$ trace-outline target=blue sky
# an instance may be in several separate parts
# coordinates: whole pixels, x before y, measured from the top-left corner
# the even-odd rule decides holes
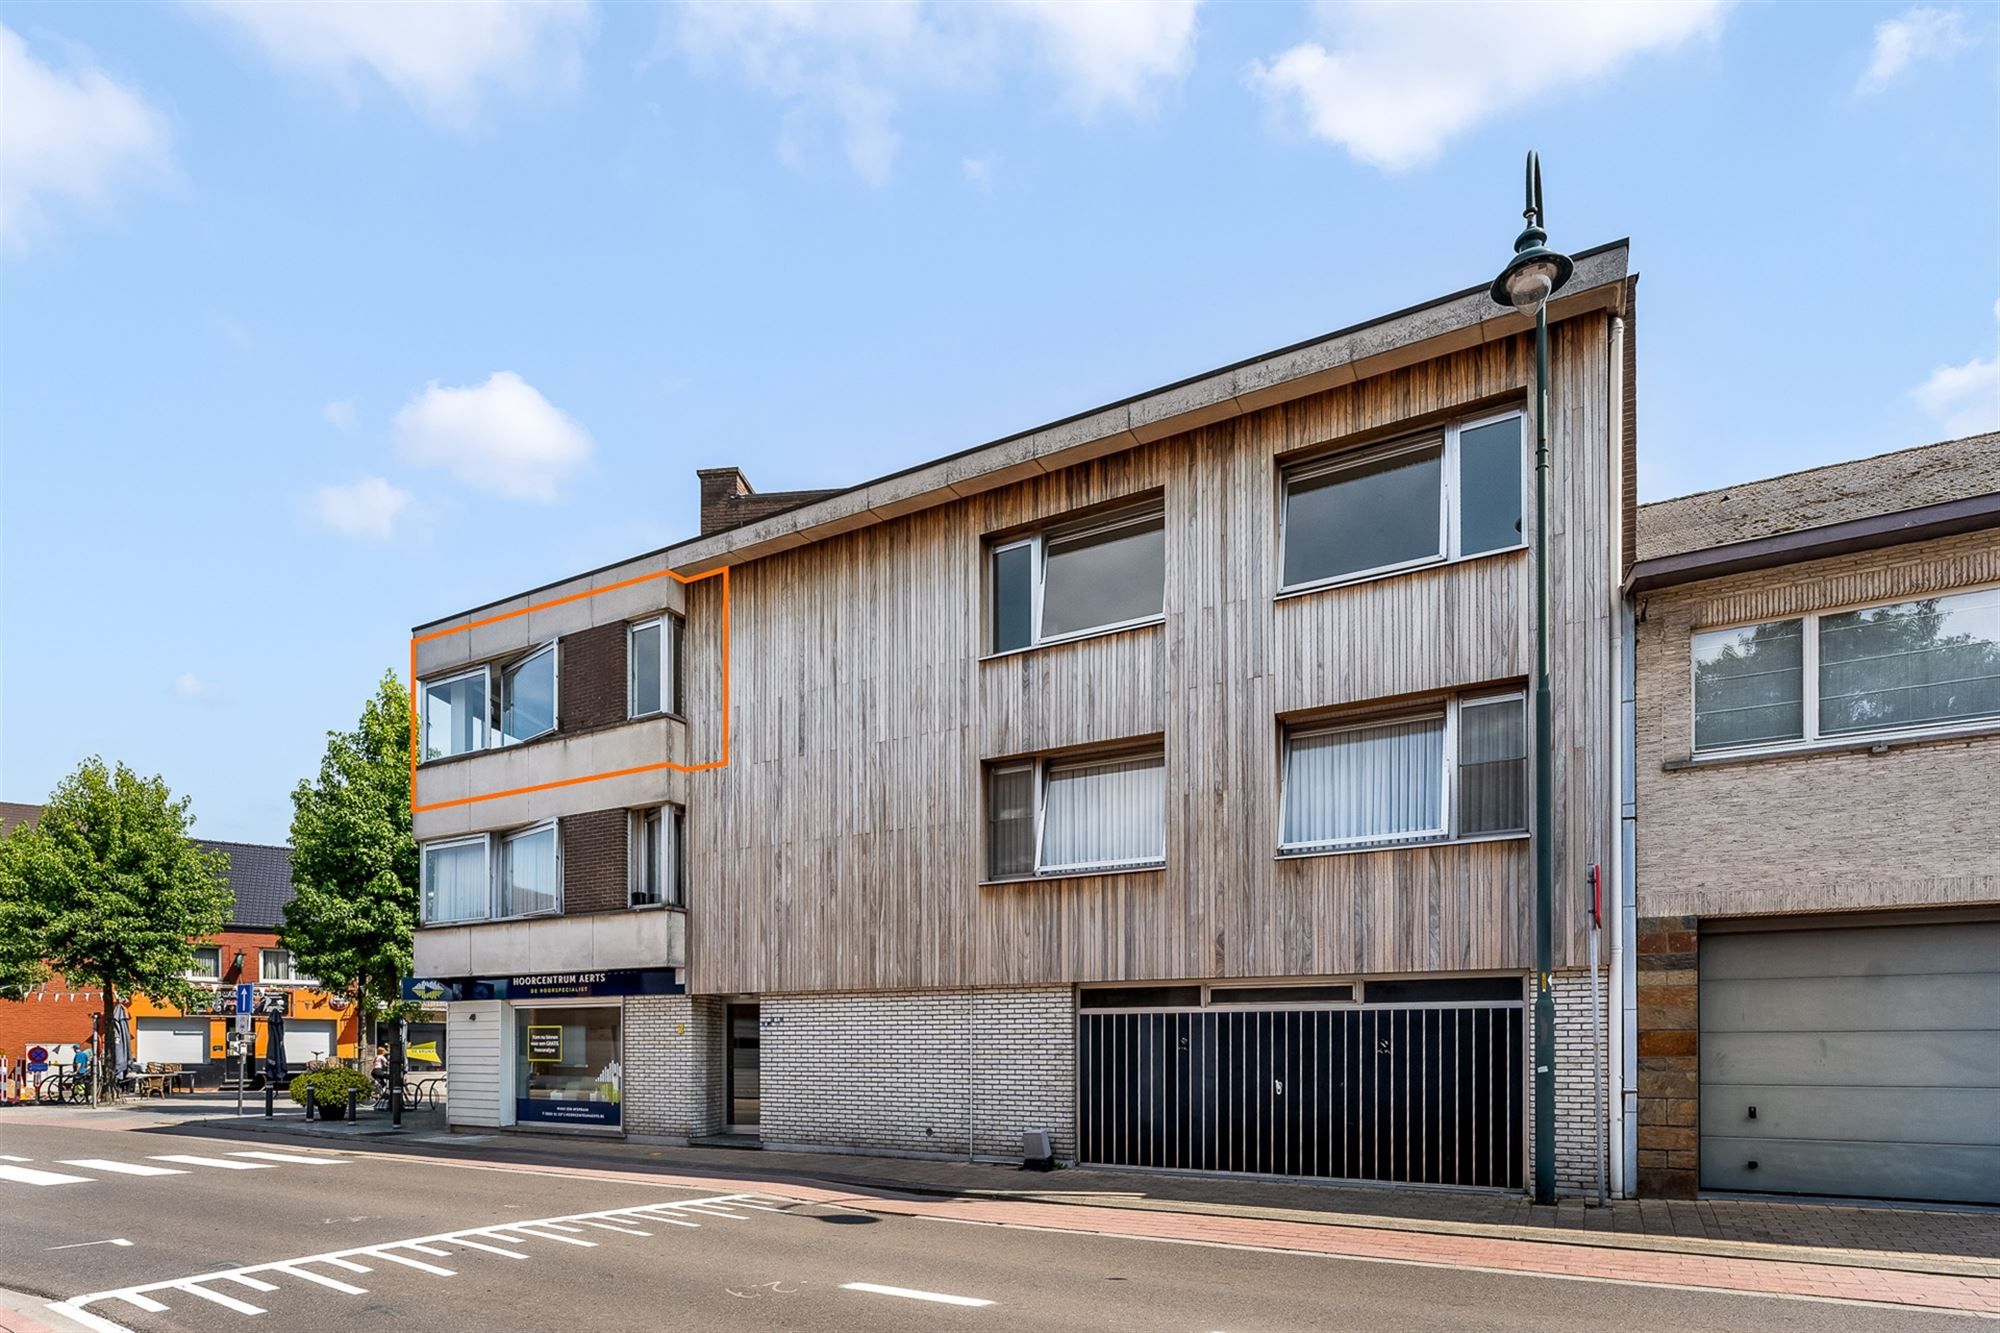
[[[2000,39],[1990,7],[1885,5],[1329,6],[1063,6],[860,7],[0,5],[0,799],[38,800],[86,754],[126,760],[191,795],[203,835],[283,841],[291,789],[386,668],[404,662],[409,625],[691,535],[697,467],[736,463],[763,489],[845,485],[1487,279],[1518,230],[1520,153],[1542,151],[1554,243],[1574,249],[1630,235],[1640,284],[1642,494],[1652,499],[2000,425]]]

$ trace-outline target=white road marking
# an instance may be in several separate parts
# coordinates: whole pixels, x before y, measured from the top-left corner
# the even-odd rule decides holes
[[[348,1295],[366,1294],[366,1289],[296,1266],[279,1266],[272,1271],[320,1285]]]
[[[613,1231],[636,1236],[647,1237],[654,1233],[636,1228],[616,1225],[608,1222],[598,1221],[587,1221],[583,1225],[594,1228]]]
[[[226,1159],[193,1155],[176,1154],[174,1155],[154,1155],[149,1160],[171,1162],[188,1165],[201,1166],[232,1170],[276,1169],[269,1163],[241,1162]]]
[[[146,1293],[182,1291],[245,1314],[264,1314],[264,1310],[208,1289],[200,1284],[229,1280],[257,1290],[277,1289],[253,1276],[259,1274],[284,1274],[347,1294],[366,1294],[366,1290],[303,1269],[306,1264],[324,1265],[355,1273],[371,1272],[357,1257],[389,1262],[439,1276],[456,1276],[456,1272],[390,1251],[415,1248],[432,1254],[431,1245],[454,1246],[521,1259],[529,1255],[483,1243],[490,1240],[521,1246],[529,1238],[592,1247],[597,1243],[536,1227],[634,1218],[687,1226],[700,1225],[664,1216],[663,1212],[695,1205],[732,1206],[747,1196],[720,1195],[696,1199],[490,1225],[198,1274],[187,1277],[85,1294],[48,1305],[49,1309],[98,1333],[132,1333],[127,1327],[85,1308],[116,1299],[148,1313],[166,1312],[169,1308]],[[989,1304],[965,1298],[935,1297],[960,1303]]]
[[[118,1174],[138,1176],[157,1176],[187,1173],[177,1168],[163,1167],[105,1159],[64,1159],[62,1164]]]
[[[94,1241],[67,1244],[47,1248],[44,1252],[52,1252],[76,1248],[83,1248],[101,1245],[108,1245],[120,1247],[131,1247],[134,1243],[128,1239],[117,1238]]]
[[[235,1274],[226,1279],[258,1292],[268,1292],[278,1290],[277,1286],[268,1282],[241,1274]]]
[[[544,1225],[547,1229],[572,1234],[580,1234],[581,1228],[561,1223],[545,1223]]]
[[[316,1166],[348,1164],[344,1159],[305,1156],[301,1155],[262,1151],[231,1151],[228,1156],[254,1159],[282,1164],[295,1164]]]
[[[982,1307],[994,1304],[991,1300],[915,1290],[869,1283],[855,1282],[842,1285],[842,1289],[874,1294],[899,1297],[929,1302],[970,1307]]]
[[[0,1154],[0,1161],[13,1162],[26,1162],[34,1159],[7,1154]]]
[[[448,1257],[451,1251],[424,1244],[411,1242],[400,1245],[396,1248],[409,1250],[437,1257]]]
[[[241,1314],[256,1315],[266,1313],[264,1309],[211,1290],[192,1282],[177,1283],[176,1289],[207,1300]]]
[[[0,1167],[0,1180],[42,1187],[74,1183],[95,1183],[88,1177],[71,1175],[33,1169],[28,1167],[7,1165]]]

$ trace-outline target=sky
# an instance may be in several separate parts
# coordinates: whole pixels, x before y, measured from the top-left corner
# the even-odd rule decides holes
[[[1649,500],[2000,427],[2000,34],[1990,5],[1636,3],[1614,6],[1297,4],[463,5],[33,4],[0,2],[0,800],[38,801],[86,755],[126,762],[191,797],[198,836],[285,841],[292,789],[406,649],[410,626],[694,535],[697,467],[737,464],[760,489],[845,486],[1490,279],[1518,232],[1522,152],[1542,153],[1552,244],[1573,250],[1628,236],[1639,274],[1640,493]]]

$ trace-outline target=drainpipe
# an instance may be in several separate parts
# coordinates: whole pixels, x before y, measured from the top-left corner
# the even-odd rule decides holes
[[[1623,1065],[1618,1079],[1623,1092],[1621,1137],[1624,1151],[1624,1178],[1628,1197],[1637,1195],[1638,1084],[1636,966],[1636,611],[1629,595],[1620,609],[1623,642],[1620,682],[1622,724],[1620,744],[1622,763],[1618,859],[1622,887],[1618,929],[1627,963],[1621,978],[1620,1003]]]
[[[1609,692],[1610,760],[1610,824],[1615,840],[1607,860],[1609,882],[1600,898],[1610,918],[1610,955],[1605,1004],[1612,1010],[1607,1050],[1594,1051],[1593,1058],[1609,1068],[1608,1097],[1597,1113],[1608,1117],[1610,1194],[1615,1198],[1626,1195],[1624,1102],[1626,1033],[1621,983],[1629,958],[1624,947],[1624,887],[1628,881],[1623,856],[1624,785],[1628,769],[1625,725],[1629,686],[1625,670],[1628,643],[1626,603],[1622,587],[1623,533],[1624,319],[1614,314],[1609,322],[1607,356],[1608,440],[1610,521],[1608,525],[1609,613],[1613,630],[1608,667],[1615,688]],[[1596,987],[1599,980],[1593,967],[1591,976],[1593,1016],[1597,1011]]]

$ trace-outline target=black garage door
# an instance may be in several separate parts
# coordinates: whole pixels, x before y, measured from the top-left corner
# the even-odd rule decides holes
[[[1450,1006],[1372,1006],[1364,1008],[1083,1012],[1079,1016],[1080,1158],[1094,1164],[1515,1189],[1523,1184],[1522,1006],[1517,1002]]]

